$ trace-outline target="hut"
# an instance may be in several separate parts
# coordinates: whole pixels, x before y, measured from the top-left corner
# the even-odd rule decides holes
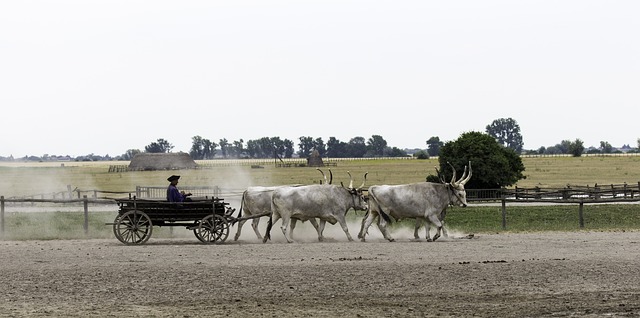
[[[324,164],[322,159],[317,150],[313,150],[313,151],[308,159],[307,157],[307,165],[310,167],[324,167]]]
[[[181,153],[141,153],[134,156],[129,165],[129,170],[164,170],[187,169],[195,169],[197,165],[188,153],[179,152]]]

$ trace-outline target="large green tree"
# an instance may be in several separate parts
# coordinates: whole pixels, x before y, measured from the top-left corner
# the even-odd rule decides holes
[[[514,119],[510,118],[502,118],[494,120],[490,125],[486,125],[486,133],[493,137],[502,145],[508,148],[513,149],[516,153],[520,154],[522,150],[523,146],[523,140],[518,123]]]
[[[452,174],[452,170],[449,163],[457,170],[457,178],[460,178],[466,165],[471,161],[472,175],[470,181],[466,184],[466,188],[477,189],[491,189],[505,187],[514,185],[519,180],[525,178],[523,174],[525,168],[520,157],[513,149],[505,147],[500,144],[491,136],[485,133],[473,132],[463,133],[457,140],[448,142],[440,149],[439,164],[441,173],[443,173],[446,181],[451,180]]]

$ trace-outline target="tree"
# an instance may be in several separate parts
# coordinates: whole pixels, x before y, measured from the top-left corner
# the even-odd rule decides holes
[[[440,149],[443,145],[443,141],[442,143],[439,138],[440,137],[434,136],[425,141],[428,146],[427,153],[428,151],[429,156],[438,156],[440,151]]]
[[[360,158],[364,157],[367,151],[367,146],[366,146],[364,137],[358,136],[359,137],[355,137],[350,140],[347,146],[347,157]]]
[[[319,137],[314,140],[314,149],[318,151],[320,157],[325,157],[327,152],[326,147],[322,138]]]
[[[122,155],[121,156],[121,160],[129,160],[133,159],[133,157],[142,152],[138,149],[129,149]]]
[[[327,143],[327,156],[331,158],[343,158],[347,157],[347,143],[339,141],[339,140],[334,137],[330,137]]]
[[[367,150],[371,157],[380,157],[384,156],[384,151],[387,146],[387,143],[382,136],[378,135],[372,135],[372,137],[368,139],[367,144]]]
[[[300,142],[298,146],[299,148],[298,155],[302,158],[307,158],[310,156],[311,152],[314,147],[314,142],[312,137],[306,136],[308,137],[299,137]]]
[[[421,150],[417,152],[412,155],[418,159],[422,160],[429,159],[429,153],[427,151]]]
[[[495,138],[498,142],[500,144],[508,148],[513,149],[517,154],[521,153],[523,146],[523,140],[520,131],[520,127],[514,119],[510,118],[501,118],[495,120],[489,125],[486,126],[486,133]]]
[[[573,157],[580,157],[584,150],[583,140],[577,139],[575,141],[569,144],[568,149],[568,153],[572,154]]]
[[[203,160],[212,159],[215,155],[217,144],[211,141],[200,136],[193,136],[192,139],[192,146],[189,152],[190,156],[195,160]]]
[[[166,140],[161,138],[156,141],[149,144],[149,145],[145,146],[145,152],[150,153],[168,153],[175,147]]]
[[[612,153],[613,148],[611,144],[608,142],[604,141],[600,141],[600,147],[601,153]]]
[[[470,161],[472,168],[472,177],[465,187],[475,189],[491,189],[505,187],[513,185],[519,180],[526,177],[522,174],[525,169],[520,157],[513,149],[505,147],[498,143],[494,137],[480,132],[468,132],[462,134],[457,140],[448,142],[441,148],[439,159],[439,169],[447,181],[452,178],[453,173],[449,163],[457,170],[457,178],[461,177],[464,168]]]
[[[233,141],[232,154],[234,156],[237,158],[239,158],[243,156],[245,154],[244,141],[245,140],[241,139],[239,140]]]
[[[228,152],[230,144],[229,144],[227,139],[225,138],[219,140],[219,144],[221,151],[222,156],[223,158],[227,158],[228,156]]]
[[[400,149],[396,147],[385,147],[383,155],[387,157],[404,157],[408,156],[406,152],[406,151]]]
[[[286,139],[283,141],[284,149],[284,157],[287,158],[292,158],[292,156],[294,152],[294,145],[293,141],[289,140],[290,139]]]

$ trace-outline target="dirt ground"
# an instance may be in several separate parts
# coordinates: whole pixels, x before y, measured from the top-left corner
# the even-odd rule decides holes
[[[122,317],[126,316],[159,317],[463,317],[640,317],[640,232],[596,232],[509,234],[476,234],[471,240],[461,233],[434,242],[414,241],[406,234],[391,244],[374,235],[365,242],[347,242],[343,233],[334,233],[326,243],[305,239],[289,244],[282,242],[281,233],[273,232],[274,240],[265,244],[255,238],[246,224],[240,241],[232,242],[233,230],[227,242],[221,245],[202,245],[192,235],[173,239],[150,239],[146,245],[126,246],[114,239],[34,241],[1,241],[0,317]]]

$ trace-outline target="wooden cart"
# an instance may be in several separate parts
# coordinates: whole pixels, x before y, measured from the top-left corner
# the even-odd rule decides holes
[[[118,240],[127,245],[143,244],[151,237],[154,226],[183,226],[193,231],[195,236],[203,243],[222,243],[228,238],[230,226],[239,220],[231,215],[235,210],[228,207],[222,199],[216,198],[193,199],[188,202],[175,203],[162,200],[134,199],[117,199],[119,210],[114,222],[106,225],[113,225],[113,233]]]

